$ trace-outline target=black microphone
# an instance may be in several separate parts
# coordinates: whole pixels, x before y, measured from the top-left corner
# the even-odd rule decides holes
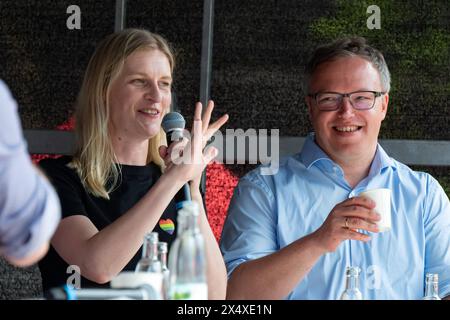
[[[172,143],[176,141],[182,140],[183,136],[183,132],[185,127],[185,121],[183,117],[180,113],[176,112],[170,112],[163,117],[161,125],[165,133],[166,133],[168,146]],[[180,209],[185,201],[191,201],[191,197],[189,185],[187,182],[177,193],[175,196],[176,210]]]
[[[124,298],[139,300],[159,300],[162,298],[153,287],[147,284],[144,284],[136,288],[120,289],[75,289],[70,286],[66,285],[63,287],[52,288],[44,293],[44,298],[50,300],[102,300]]]

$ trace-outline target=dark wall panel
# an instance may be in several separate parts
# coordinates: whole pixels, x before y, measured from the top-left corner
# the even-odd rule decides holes
[[[114,31],[114,19],[115,1],[94,1],[80,0],[75,2],[71,1],[30,0],[1,0],[0,8],[0,77],[7,82],[19,103],[21,116],[24,128],[52,128],[65,121],[73,113],[73,105],[81,83],[84,70],[97,42],[106,35]],[[66,20],[71,15],[66,13],[67,8],[73,4],[79,5],[81,12],[81,30],[69,30],[66,25]]]
[[[170,0],[153,0],[151,1],[143,0],[128,1],[127,12],[127,18],[126,27],[144,28],[150,31],[155,32],[165,37],[173,47],[176,57],[176,66],[174,74],[174,80],[173,89],[177,98],[177,107],[189,122],[192,117],[195,104],[199,99],[200,85],[201,38],[202,34],[203,0],[182,1]]]
[[[450,140],[450,104],[450,3],[446,0],[425,1],[419,0],[398,1],[388,0],[375,1],[381,12],[381,30],[367,28],[367,7],[373,3],[356,0],[324,1],[270,0],[260,1],[216,0],[212,95],[222,109],[230,113],[229,127],[250,128],[279,128],[281,135],[305,136],[311,129],[309,123],[301,85],[303,68],[313,48],[322,43],[347,35],[365,36],[371,44],[383,51],[392,75],[392,86],[389,112],[381,132],[381,138]]]

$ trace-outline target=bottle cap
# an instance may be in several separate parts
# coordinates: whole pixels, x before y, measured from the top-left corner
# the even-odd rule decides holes
[[[145,235],[145,239],[149,240],[152,243],[158,243],[159,239],[159,234],[156,232],[150,232]]]
[[[358,276],[360,273],[361,269],[358,267],[356,267],[350,266],[346,268],[346,275],[349,276]]]
[[[438,274],[428,273],[426,275],[426,281],[433,282],[438,282]]]
[[[184,201],[177,204],[177,210],[178,208],[180,213],[186,212],[186,214],[197,215],[199,214],[199,207],[197,202],[192,200],[188,200],[190,201]]]
[[[158,242],[158,251],[162,253],[167,253],[168,251],[168,246],[167,242]]]

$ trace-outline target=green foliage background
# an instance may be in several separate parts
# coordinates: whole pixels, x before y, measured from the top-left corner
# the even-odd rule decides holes
[[[448,0],[413,1],[383,0],[372,1],[338,0],[334,2],[335,8],[332,13],[313,22],[310,27],[311,36],[319,43],[331,41],[340,37],[352,35],[364,36],[370,43],[383,52],[391,73],[390,109],[381,129],[380,137],[387,139],[413,139],[450,140],[450,4]],[[429,172],[439,180],[446,192],[450,197],[450,176],[448,167],[416,167],[413,169]],[[372,5],[376,5],[380,8],[381,20],[381,29],[368,29],[366,21],[374,12],[367,12],[367,8]]]

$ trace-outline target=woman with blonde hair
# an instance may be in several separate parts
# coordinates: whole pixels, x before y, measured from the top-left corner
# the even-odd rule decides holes
[[[171,104],[172,75],[175,63],[173,54],[167,42],[159,35],[141,29],[127,29],[108,36],[99,44],[88,65],[79,95],[75,114],[77,143],[73,157],[66,156],[56,159],[43,160],[40,164],[54,184],[60,197],[63,217],[52,240],[49,252],[39,265],[42,274],[44,290],[65,284],[71,273],[66,273],[70,264],[78,266],[81,273],[81,287],[104,286],[121,271],[134,269],[140,257],[142,242],[145,234],[150,231],[158,232],[161,240],[170,243],[174,240],[176,233],[176,210],[173,197],[185,183],[190,183],[191,197],[200,204],[203,203],[199,189],[201,173],[209,162],[216,156],[217,150],[212,147],[203,151],[204,143],[229,119],[226,114],[209,126],[213,103],[209,102],[202,119],[202,107],[200,103],[196,105],[191,143],[187,144],[182,152],[189,152],[196,160],[193,164],[183,163],[176,165],[169,160],[170,149],[164,146],[165,136],[161,128],[162,117],[168,112]],[[204,207],[200,205],[201,214],[199,219],[200,229],[205,239],[207,262],[209,289],[208,295],[210,299],[225,299],[226,273],[221,254],[206,217]]]

